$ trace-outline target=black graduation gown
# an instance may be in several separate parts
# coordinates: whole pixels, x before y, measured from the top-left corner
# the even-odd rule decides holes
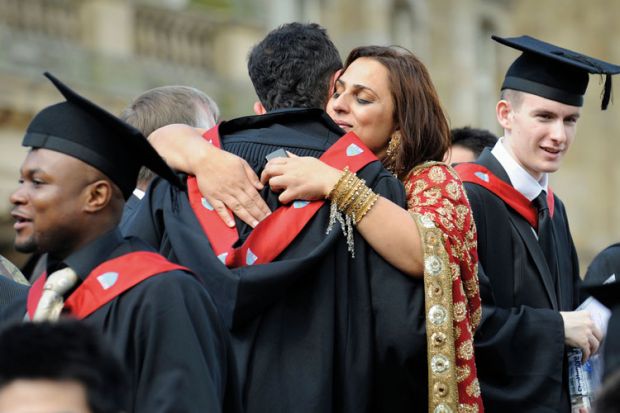
[[[125,232],[126,226],[130,223],[134,216],[137,211],[138,207],[140,204],[141,199],[134,194],[132,194],[127,200],[124,207],[122,216],[119,224],[119,228],[123,234]]]
[[[605,282],[612,274],[616,274],[616,281],[620,280],[620,242],[609,246],[599,253],[593,260],[589,266],[584,279],[586,281],[590,284],[601,283]]]
[[[22,299],[26,295],[28,290],[28,286],[18,283],[4,274],[0,274],[0,306],[5,306],[15,301]]]
[[[325,235],[329,214],[329,206],[324,206],[285,251],[272,263],[229,270],[216,258],[191,209],[185,193],[181,193],[163,181],[156,180],[147,194],[132,229],[150,240],[170,257],[199,273],[231,330],[246,412],[421,412],[427,410],[427,372],[423,282],[404,276],[375,253],[359,235],[355,234],[355,260],[347,251],[346,242],[337,224],[329,235]],[[224,148],[244,157],[258,174],[266,163],[264,155],[281,147],[299,155],[318,156],[334,142],[342,133],[321,110],[291,110],[233,121],[219,126]],[[402,185],[377,162],[373,162],[358,173],[377,192],[403,206],[406,199]],[[271,208],[278,206],[277,195],[266,189],[262,194]],[[243,240],[251,230],[238,220],[238,230]]]
[[[486,412],[562,412],[568,409],[563,320],[558,312],[574,310],[578,303],[579,272],[576,252],[570,234],[564,204],[555,196],[555,211],[552,221],[557,237],[557,250],[560,280],[554,280],[547,266],[545,258],[532,229],[528,222],[487,189],[473,183],[464,183],[472,209],[478,233],[478,253],[481,270],[479,276],[483,309],[482,323],[475,336],[476,363]],[[477,161],[502,180],[510,184],[509,176],[487,148]]]
[[[209,296],[192,275],[182,271],[169,271],[151,277],[136,285],[86,317],[83,321],[102,333],[110,348],[123,363],[128,373],[129,391],[129,402],[127,412],[145,413],[164,412],[206,412],[239,411],[239,402],[230,391],[233,386],[227,386],[227,381],[235,381],[228,335]],[[133,238],[123,240],[118,231],[113,231],[101,237],[64,260],[83,279],[98,265],[108,260],[133,251],[151,250],[140,240]],[[26,309],[25,298],[5,310],[2,315],[3,327],[11,322],[22,322]]]

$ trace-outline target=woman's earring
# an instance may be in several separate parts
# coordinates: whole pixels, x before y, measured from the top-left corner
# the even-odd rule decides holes
[[[396,174],[396,160],[398,153],[399,148],[400,150],[400,142],[401,138],[399,130],[397,131],[392,134],[388,143],[388,147],[385,153],[385,159],[383,163],[389,171]]]
[[[400,148],[401,142],[401,134],[399,131],[395,131],[390,138],[383,163],[387,170],[394,174],[398,174],[396,162],[397,162],[397,155]]]
[[[388,145],[388,147],[386,153],[386,159],[391,160],[395,159],[397,153],[400,146],[401,140],[401,135],[399,131],[395,131],[390,138]]]

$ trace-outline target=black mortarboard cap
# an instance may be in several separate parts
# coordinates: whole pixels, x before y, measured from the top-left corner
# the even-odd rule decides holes
[[[508,70],[501,89],[512,89],[533,94],[573,106],[582,106],[584,94],[588,84],[589,74],[595,74],[606,75],[601,107],[605,111],[610,100],[612,88],[611,75],[620,73],[620,66],[608,63],[582,54],[547,43],[529,36],[506,38],[493,35],[492,39],[504,45],[523,51],[522,55],[515,60]]]
[[[604,362],[604,377],[608,377],[612,373],[620,369],[620,281],[603,284],[598,283],[594,284],[584,283],[581,288],[587,292],[604,305],[610,309],[611,313],[607,328],[607,334],[604,343],[604,352],[603,356]]]
[[[180,180],[153,148],[140,131],[93,103],[81,96],[47,72],[43,74],[53,83],[66,99],[66,101],[49,106],[38,113],[31,122],[21,145],[36,148],[43,148],[63,153],[76,158],[94,167],[103,173],[119,187],[126,200],[132,194],[141,166],[146,166],[154,172],[177,186],[181,185]]]

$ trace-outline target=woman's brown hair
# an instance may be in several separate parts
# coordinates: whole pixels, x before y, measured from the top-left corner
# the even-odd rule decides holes
[[[399,179],[404,180],[409,172],[416,166],[426,161],[441,161],[450,144],[450,132],[448,122],[440,103],[438,95],[427,70],[421,61],[410,52],[403,48],[374,46],[363,46],[352,50],[345,62],[345,69],[358,58],[365,57],[373,59],[385,66],[388,71],[391,91],[394,101],[394,122],[401,135],[401,144],[394,156],[384,159],[384,166],[395,173]]]

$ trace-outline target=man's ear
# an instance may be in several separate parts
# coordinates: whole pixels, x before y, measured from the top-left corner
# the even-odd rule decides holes
[[[109,204],[113,194],[112,184],[106,180],[102,179],[94,182],[85,187],[85,196],[84,211],[93,213],[102,210]]]
[[[502,99],[497,103],[496,108],[496,115],[498,122],[504,130],[512,130],[512,118],[513,114],[512,107],[509,101]]]
[[[262,115],[266,113],[268,113],[267,112],[263,105],[260,101],[256,101],[253,106],[254,113],[257,115]]]

